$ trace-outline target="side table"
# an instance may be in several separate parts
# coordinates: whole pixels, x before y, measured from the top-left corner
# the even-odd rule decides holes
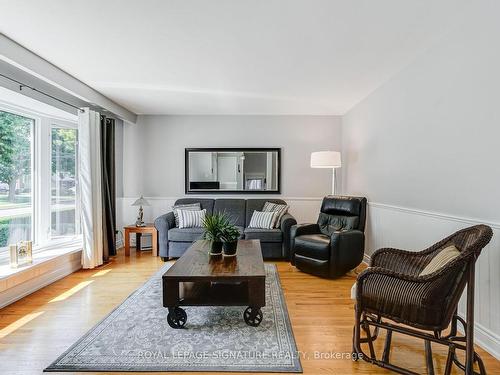
[[[130,233],[136,233],[136,251],[140,251],[141,247],[141,237],[143,233],[151,234],[152,238],[152,256],[158,256],[158,248],[157,244],[158,240],[158,234],[156,229],[153,223],[146,223],[145,226],[139,227],[135,225],[129,225],[124,227],[125,256],[130,256]]]

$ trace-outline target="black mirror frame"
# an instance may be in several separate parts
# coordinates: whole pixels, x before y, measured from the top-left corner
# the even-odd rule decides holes
[[[198,194],[261,194],[274,195],[281,194],[281,148],[255,148],[244,147],[240,148],[185,148],[185,195]],[[201,151],[208,152],[277,152],[277,164],[278,168],[277,185],[277,190],[268,191],[270,190],[228,190],[189,190],[189,152],[199,152]]]

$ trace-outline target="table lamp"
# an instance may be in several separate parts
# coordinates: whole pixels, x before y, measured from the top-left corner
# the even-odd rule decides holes
[[[327,168],[332,169],[332,195],[335,195],[335,169],[341,167],[341,153],[336,151],[320,151],[311,153],[311,157],[310,161],[311,165],[311,168]]]
[[[140,198],[135,201],[132,205],[133,206],[139,206],[139,210],[137,218],[135,225],[138,227],[144,227],[145,225],[143,219],[143,206],[150,206],[150,204],[141,194]]]

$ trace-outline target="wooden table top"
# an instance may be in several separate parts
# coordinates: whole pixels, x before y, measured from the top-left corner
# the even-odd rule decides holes
[[[149,229],[154,229],[154,223],[145,223],[145,225],[143,226],[139,226],[139,227],[134,224],[124,226],[124,229],[133,230],[137,230],[146,229],[151,230]]]
[[[214,280],[223,279],[246,280],[253,278],[265,277],[265,272],[261,249],[259,240],[239,240],[236,255],[235,257],[225,257],[221,256],[215,257],[209,255],[210,245],[210,241],[200,240],[194,243],[175,263],[163,276],[163,278],[172,279],[181,279],[186,281],[195,280]]]

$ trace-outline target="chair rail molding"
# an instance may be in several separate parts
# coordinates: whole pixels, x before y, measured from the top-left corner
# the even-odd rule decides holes
[[[483,251],[476,264],[475,328],[475,342],[498,359],[500,359],[500,274],[498,270],[500,266],[500,223],[491,221],[459,216],[437,212],[368,201],[365,255],[364,261],[369,263],[371,254],[378,248],[391,247],[418,251],[427,247],[436,241],[464,227],[479,224],[485,224],[491,227],[494,233],[492,241]],[[459,304],[459,314],[465,316],[465,300],[463,296]]]

